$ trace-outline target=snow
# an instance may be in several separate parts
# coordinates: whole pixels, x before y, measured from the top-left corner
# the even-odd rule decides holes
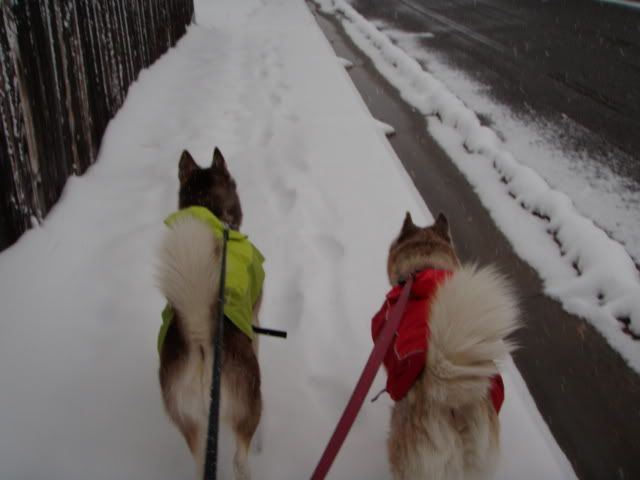
[[[389,137],[393,136],[396,132],[394,127],[393,126],[379,120],[375,119],[376,126],[388,137]]]
[[[595,187],[606,193],[601,196],[586,188],[569,164],[557,150],[548,159],[543,141],[532,146],[525,139],[530,132],[523,125],[506,122],[508,140],[504,142],[493,129],[483,125],[474,110],[449,89],[450,80],[477,105],[487,106],[463,86],[469,86],[450,74],[440,77],[428,71],[343,0],[317,0],[326,12],[339,12],[346,32],[360,49],[371,58],[375,66],[400,93],[402,97],[426,117],[429,131],[471,183],[494,220],[510,241],[518,255],[535,268],[543,280],[545,292],[560,301],[565,309],[590,321],[635,370],[640,372],[640,346],[624,329],[640,335],[640,281],[635,263],[623,245],[610,237],[592,221],[593,215],[627,241],[627,247],[637,253],[640,236],[638,210],[631,208],[640,201],[638,193],[619,188],[622,184],[609,172],[594,172],[591,179],[601,176]],[[568,194],[558,189],[560,184],[580,199],[582,213]],[[396,32],[391,33],[402,46],[402,40]],[[555,187],[546,179],[554,179]]]
[[[70,178],[60,201],[45,220],[0,255],[0,298],[3,334],[0,338],[0,474],[1,478],[66,479],[192,478],[195,470],[184,441],[164,413],[157,378],[156,337],[164,302],[153,282],[155,255],[165,216],[175,209],[177,198],[177,164],[181,150],[187,147],[201,164],[209,162],[215,145],[221,148],[238,185],[245,216],[243,229],[265,254],[267,275],[261,319],[263,326],[288,330],[288,340],[261,338],[260,354],[265,406],[261,424],[262,450],[250,456],[255,479],[301,479],[311,474],[371,349],[369,323],[387,289],[385,266],[388,245],[400,227],[406,209],[421,223],[433,220],[385,138],[303,3],[290,0],[265,3],[249,0],[222,3],[197,1],[196,22],[177,45],[139,76],[105,135],[97,162],[82,178]],[[510,360],[503,365],[507,397],[502,411],[503,453],[498,479],[575,478],[573,471],[543,422],[516,368]],[[389,479],[385,444],[390,402],[385,396],[364,406],[330,474],[330,478]],[[371,392],[381,390],[385,378],[381,372]]]
[[[352,62],[347,59],[339,57],[338,58],[337,57],[338,61],[345,69],[350,69],[354,66]]]

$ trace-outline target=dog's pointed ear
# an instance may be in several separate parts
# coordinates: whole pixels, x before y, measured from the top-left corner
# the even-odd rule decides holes
[[[433,231],[434,231],[440,236],[445,239],[449,241],[451,240],[449,223],[445,215],[441,211],[437,217],[432,227]]]
[[[228,172],[225,159],[221,151],[216,146],[213,153],[212,165],[211,163],[211,168],[218,171]]]
[[[189,178],[193,171],[201,169],[196,163],[190,153],[186,150],[184,150],[180,158],[179,165],[179,180],[181,184],[184,184]]]
[[[407,211],[405,217],[401,230],[400,234],[403,235],[414,231],[418,228],[413,222],[411,215],[409,211]]]

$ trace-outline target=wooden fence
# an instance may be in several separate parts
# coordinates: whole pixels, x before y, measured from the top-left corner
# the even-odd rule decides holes
[[[123,103],[129,86],[141,70],[151,64],[182,36],[193,15],[193,0],[0,0],[0,250],[12,244],[35,221],[41,220],[58,199],[68,176],[82,174],[95,160],[102,136],[108,123]]]

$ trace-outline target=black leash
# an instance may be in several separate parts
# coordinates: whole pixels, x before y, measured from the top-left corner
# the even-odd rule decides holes
[[[209,416],[204,474],[204,480],[216,480],[217,476],[218,453],[218,435],[220,400],[220,387],[222,367],[222,349],[224,322],[224,313],[226,268],[227,246],[229,234],[229,227],[225,222],[223,234],[223,243],[217,314],[217,326],[214,344],[214,365],[212,377],[210,396],[211,400]],[[253,326],[254,333],[286,338],[288,332]]]
[[[224,298],[226,271],[226,267],[227,245],[229,233],[229,227],[225,222],[224,226],[222,258],[218,300],[217,323],[217,327],[214,344],[214,364],[210,395],[211,400],[209,416],[204,474],[204,480],[215,480],[217,475],[218,428],[219,422],[220,396],[220,386],[222,366],[222,350],[224,319]]]
[[[282,338],[287,338],[287,332],[285,331],[266,328],[256,326],[252,326],[253,331],[257,334],[259,334],[277,337]]]

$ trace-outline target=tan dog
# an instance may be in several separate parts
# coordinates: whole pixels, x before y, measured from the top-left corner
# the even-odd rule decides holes
[[[167,231],[160,250],[158,277],[160,289],[175,313],[162,344],[159,374],[164,403],[169,416],[182,433],[198,465],[200,479],[202,477],[206,444],[213,360],[213,339],[216,333],[214,316],[217,306],[222,244],[209,228],[196,220],[184,221]],[[221,382],[221,407],[220,418],[228,423],[236,436],[236,452],[234,458],[234,473],[237,480],[250,479],[247,457],[249,445],[260,420],[262,405],[260,386],[260,371],[257,358],[257,343],[240,331],[230,320],[225,319],[223,342],[224,361]],[[216,147],[210,168],[200,168],[187,151],[183,152],[179,165],[179,209],[195,206],[205,207],[234,230],[239,230],[242,218],[242,212],[234,181],[220,152]],[[253,325],[257,324],[259,299],[253,309],[254,314]]]
[[[394,480],[441,480],[491,478],[496,466],[499,450],[499,421],[490,393],[491,379],[498,373],[496,362],[507,356],[514,346],[506,338],[518,327],[518,308],[509,282],[494,269],[461,265],[453,247],[446,218],[441,213],[432,226],[424,228],[416,226],[407,212],[401,232],[391,245],[388,258],[388,276],[391,284],[396,285],[413,274],[428,269],[447,270],[452,273],[436,288],[428,310],[430,336],[424,369],[406,395],[393,406],[388,444],[389,458]]]

